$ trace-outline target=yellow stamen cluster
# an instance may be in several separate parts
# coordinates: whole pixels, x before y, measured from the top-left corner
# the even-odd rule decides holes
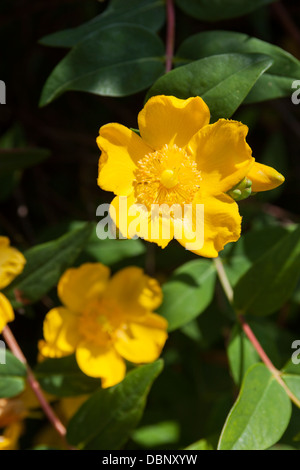
[[[79,322],[79,330],[83,337],[98,344],[107,344],[107,342],[111,341],[114,335],[120,327],[122,329],[123,317],[119,307],[112,301],[104,300],[89,302],[81,316]]]
[[[134,189],[137,202],[144,205],[149,209],[152,204],[167,204],[169,205],[178,204],[182,205],[191,203],[200,187],[201,175],[193,158],[183,149],[175,145],[166,145],[160,150],[149,154],[142,158],[138,163],[138,167],[135,173]]]

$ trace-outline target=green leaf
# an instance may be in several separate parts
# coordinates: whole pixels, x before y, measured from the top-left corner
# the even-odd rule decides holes
[[[185,450],[214,450],[214,448],[210,441],[205,439],[202,439],[192,444],[185,448]]]
[[[106,265],[110,266],[121,261],[125,259],[132,258],[144,254],[146,250],[145,246],[141,240],[120,240],[108,239],[102,240],[96,239],[90,241],[86,247],[85,252],[92,256],[96,260]]]
[[[278,226],[267,226],[261,229],[253,230],[242,235],[238,241],[232,245],[232,247],[229,253],[225,251],[221,253],[222,259],[226,273],[229,279],[230,283],[233,287],[237,284],[238,280],[248,271],[251,266],[273,246],[281,240],[289,231],[286,227]]]
[[[256,364],[250,368],[246,375],[239,395],[236,402],[230,412],[223,428],[218,446],[218,450],[265,450],[278,442],[288,425],[291,414],[291,403],[284,389],[279,385],[265,365],[261,364]]]
[[[82,449],[89,450],[112,450],[119,449],[127,440],[141,418],[145,406],[148,393],[153,382],[162,370],[163,366],[162,359],[153,363],[138,367],[129,372],[123,381],[119,384],[113,387],[106,389],[102,389],[95,393],[86,401],[72,418],[67,429],[67,438],[69,443]]]
[[[25,380],[27,373],[25,365],[18,360],[13,354],[8,351],[5,351],[5,364],[0,363],[0,398],[10,398],[15,396],[19,394],[24,390],[26,385]]]
[[[105,30],[96,33],[91,37],[74,47],[56,67],[47,80],[42,91],[40,106],[46,105],[67,91],[73,90],[87,92],[104,96],[124,96],[136,93],[150,86],[164,71],[164,46],[161,40],[153,33],[145,28],[133,25],[108,26]]]
[[[192,96],[201,96],[209,107],[214,121],[220,118],[230,118],[244,100],[258,79],[272,64],[272,59],[264,55],[256,54],[223,54],[204,58],[178,68],[159,78],[150,89],[147,98],[158,94],[172,95],[182,99],[186,99]]]
[[[73,355],[55,359],[48,359],[38,364],[35,370],[35,374],[43,389],[50,394],[60,397],[67,397],[87,394],[91,393],[100,388],[101,384],[99,379],[95,379],[87,376],[79,369],[74,355]]]
[[[0,173],[11,172],[16,170],[20,170],[40,163],[50,156],[50,151],[45,149],[40,149],[36,148],[28,149],[0,149]]]
[[[266,354],[277,368],[281,368],[290,356],[290,346],[293,341],[294,334],[284,329],[280,328],[275,324],[264,318],[257,318],[254,320],[247,321]],[[233,329],[227,351],[232,375],[236,384],[240,385],[245,374],[250,366],[261,361],[255,349],[237,324]]]
[[[146,250],[146,246],[140,238],[135,240],[129,239],[99,239],[97,235],[97,224],[91,223],[93,229],[90,236],[83,249],[83,253],[87,255],[88,259],[102,263],[108,266],[111,266],[131,258],[131,259],[140,256],[144,254]],[[58,237],[68,231],[71,231],[79,229],[85,226],[86,222],[75,220],[71,222],[63,222],[52,227],[47,227],[40,240],[40,242],[44,242],[55,237]]]
[[[209,2],[206,0],[176,0],[177,5],[186,13],[191,16],[200,20],[212,22],[242,16],[271,3],[275,0],[223,0],[210,0]]]
[[[169,324],[169,331],[172,331],[184,325],[192,320],[205,310],[212,300],[213,296],[216,277],[216,271],[213,263],[207,260],[194,260],[185,264],[176,270],[168,282],[165,283],[162,288],[163,292],[163,302],[157,312],[166,318]]]
[[[297,340],[297,343],[291,350],[291,354],[295,352],[294,363],[292,359],[288,361],[285,365],[282,370],[283,374],[296,375],[300,375],[300,343],[299,344]]]
[[[21,275],[16,278],[3,292],[9,299],[16,308],[24,303],[30,303],[35,302],[42,298],[50,289],[56,285],[63,272],[71,265],[82,250],[90,236],[93,227],[88,222],[80,229],[67,233],[59,239],[43,244],[35,246],[27,250],[24,254],[27,262]],[[22,301],[15,300],[15,290]]]
[[[96,228],[84,250],[86,253],[97,261],[109,266],[129,258],[133,258],[144,254],[146,250],[145,244],[139,239],[134,240],[130,239],[109,239],[109,238],[102,240],[97,237]]]
[[[62,450],[53,446],[43,445],[42,444],[30,448],[30,450],[37,451],[57,451]]]
[[[231,373],[233,377],[234,382],[238,385],[240,385],[242,381],[244,376],[249,368],[260,361],[259,355],[256,351],[253,346],[245,335],[241,330],[239,326],[235,326],[231,336],[227,351]]]
[[[296,342],[295,349],[294,346],[292,352],[294,356],[295,354],[295,358],[291,359],[284,367],[282,371],[282,377],[288,387],[296,397],[300,400],[300,342]]]
[[[105,12],[89,21],[77,27],[57,32],[44,37],[39,42],[44,45],[59,47],[71,47],[84,40],[101,31],[106,27],[118,24],[129,23],[133,25],[141,25],[155,32],[160,29],[164,22],[165,16],[165,8],[163,0],[125,0],[111,0],[108,7]]]
[[[234,303],[235,307],[238,311],[255,315],[268,315],[279,309],[290,297],[297,283],[300,273],[300,225],[299,227],[281,239],[281,240],[254,263],[251,267],[240,279],[234,289]]]
[[[300,400],[300,377],[299,375],[283,374],[282,377],[284,381],[292,393]]]
[[[141,446],[145,448],[151,448],[159,446],[164,446],[177,443],[179,439],[180,435],[180,429],[179,424],[175,421],[164,421],[154,424],[150,425],[146,425],[134,430],[131,437],[134,442]]]
[[[255,53],[264,54],[268,56],[273,60],[273,64],[257,81],[247,97],[245,99],[245,103],[250,103],[278,98],[291,95],[292,85],[293,81],[300,79],[300,61],[287,52],[277,46],[241,33],[226,31],[207,31],[190,37],[182,43],[177,52],[179,62],[183,59],[195,60],[220,54],[237,53],[245,54],[250,53]]]

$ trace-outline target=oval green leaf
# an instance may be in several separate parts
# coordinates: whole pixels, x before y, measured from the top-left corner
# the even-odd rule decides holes
[[[163,302],[157,312],[168,320],[169,328],[170,332],[186,324],[195,318],[206,309],[212,300],[214,291],[216,276],[215,268],[213,263],[207,260],[194,260],[185,264],[176,270],[168,282],[165,283],[162,288],[163,292]]]
[[[176,0],[177,5],[186,13],[191,16],[200,20],[212,22],[242,16],[271,3],[276,0],[225,0],[210,0],[209,2],[206,0]]]
[[[244,100],[258,79],[273,63],[272,59],[264,55],[256,54],[221,54],[201,59],[173,70],[156,81],[148,93],[147,98],[156,95],[162,94],[175,96],[182,99],[186,99],[192,96],[201,96],[210,108],[212,119],[216,120],[220,118],[230,118]]]
[[[42,387],[47,393],[60,397],[68,397],[93,393],[95,391],[100,388],[101,384],[100,379],[97,379],[86,376],[79,368],[74,355],[64,357],[55,359],[48,359],[38,364],[35,370],[35,375]]]
[[[238,241],[232,245],[230,252],[222,251],[222,260],[228,278],[232,287],[234,287],[242,276],[248,271],[251,266],[273,246],[277,243],[289,232],[286,227],[278,226],[268,226],[250,231],[242,235]]]
[[[21,393],[25,388],[26,382],[25,382],[27,371],[25,365],[18,360],[13,354],[8,351],[5,351],[5,363],[0,362],[0,398],[10,398],[15,396]]]
[[[164,71],[164,46],[160,38],[146,28],[130,25],[119,25],[108,27],[74,47],[56,67],[47,80],[42,91],[40,106],[46,105],[67,91],[82,91],[105,96],[126,96],[143,90],[150,86]]]
[[[36,246],[25,251],[24,255],[27,261],[24,269],[21,275],[16,278],[3,292],[9,299],[15,308],[24,304],[36,302],[44,296],[50,289],[56,285],[63,272],[71,265],[82,250],[89,238],[91,234],[93,226],[87,223],[81,229],[72,231],[68,233],[56,240]],[[15,292],[18,298],[16,300]]]
[[[44,37],[40,41],[41,44],[49,46],[60,47],[71,47],[101,31],[106,27],[118,24],[129,23],[133,25],[141,25],[155,32],[160,29],[164,22],[165,16],[165,8],[163,0],[125,0],[111,0],[106,10],[101,14],[89,21],[77,27],[57,32]]]
[[[138,367],[129,372],[123,381],[119,384],[113,387],[106,389],[102,389],[95,393],[86,401],[72,418],[67,429],[67,438],[70,444],[77,446],[81,449],[90,450],[112,450],[119,449],[128,439],[142,416],[148,393],[153,382],[162,370],[163,366],[162,359],[153,363]]]
[[[261,364],[256,364],[249,369],[246,375],[239,395],[236,402],[230,412],[228,416],[221,434],[218,446],[218,450],[263,450],[267,449],[278,442],[288,425],[291,414],[291,403],[284,389],[279,385],[265,365]]]
[[[300,61],[287,52],[277,46],[250,36],[241,33],[226,31],[207,31],[190,37],[182,43],[177,52],[179,64],[184,59],[195,60],[214,55],[229,53],[255,53],[264,54],[272,58],[273,64],[257,81],[247,97],[245,99],[245,103],[250,103],[269,100],[286,96],[291,96],[292,85],[293,81],[300,79]]]
[[[255,262],[245,274],[239,280],[234,289],[234,305],[237,310],[244,313],[250,313],[254,315],[267,315],[272,313],[279,309],[289,298],[296,286],[300,273],[300,225],[294,230],[285,236],[274,246]]]

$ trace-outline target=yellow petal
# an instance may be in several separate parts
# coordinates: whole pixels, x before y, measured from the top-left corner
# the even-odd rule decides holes
[[[21,435],[23,430],[23,426],[21,422],[17,422],[12,424],[5,428],[3,435],[0,435],[0,450],[17,450],[18,448],[18,441]]]
[[[248,130],[247,126],[235,121],[221,119],[214,124],[205,127],[195,134],[187,146],[186,150],[192,153],[198,165],[198,169],[201,173],[202,181],[200,186],[202,191],[208,194],[217,194],[222,192],[226,192],[241,181],[249,172],[251,167],[254,163],[251,149],[246,141]]]
[[[45,358],[59,358],[70,355],[72,353],[67,353],[61,350],[54,344],[47,343],[45,340],[39,340],[38,343],[38,352],[39,350],[38,358],[38,362],[42,362]]]
[[[157,150],[161,148],[166,144],[175,144],[179,147],[184,147],[196,132],[204,126],[209,125],[210,117],[209,109],[204,101],[199,97],[193,97],[186,100],[179,99],[173,96],[168,96],[160,95],[150,98],[143,109],[139,114],[138,119],[140,134],[147,144]]]
[[[105,289],[110,275],[110,271],[109,268],[100,263],[86,263],[77,268],[71,268],[66,271],[61,278],[58,285],[58,294],[63,304],[70,310],[74,312],[82,312],[88,302],[96,298],[99,298]]]
[[[149,212],[146,207],[140,204],[137,204],[133,193],[127,197],[115,197],[112,202],[110,208],[110,215],[113,221],[120,231],[124,238],[132,238],[137,235],[138,237],[157,244],[162,248],[165,248],[173,237],[174,234],[172,220],[158,216],[151,217],[151,211]]]
[[[114,123],[101,127],[99,136],[97,139],[97,143],[102,153],[99,162],[99,168],[98,185],[104,190],[113,192],[117,195],[129,195],[132,191],[132,183],[134,179],[134,173],[137,161],[153,151],[150,147],[149,148],[137,134],[124,126]]]
[[[124,361],[114,349],[110,345],[106,346],[98,345],[94,343],[85,341],[80,343],[76,350],[76,357],[78,365],[80,368],[86,375],[97,378],[101,378],[102,387],[105,388],[113,386],[122,381],[125,376],[126,368]]]
[[[8,322],[9,322],[13,321],[15,317],[13,309],[8,299],[1,293],[0,294],[0,334]]]
[[[10,246],[9,238],[0,236],[0,289],[2,289],[11,283],[22,271],[26,262],[24,256],[16,249]]]
[[[162,303],[162,291],[157,281],[145,274],[141,268],[130,266],[119,271],[111,278],[104,296],[115,300],[122,306],[122,310],[126,312],[130,315],[140,314],[144,310],[154,310]]]
[[[283,176],[272,167],[255,162],[254,164],[246,176],[252,181],[252,191],[257,192],[269,190],[273,189],[281,185],[285,180]]]
[[[201,198],[200,193],[193,203],[204,204],[204,223],[203,244],[197,245],[202,238],[200,233],[196,231],[197,238],[195,234],[195,213],[193,210],[193,220],[191,226],[194,232],[190,233],[190,225],[184,227],[182,239],[177,238],[182,245],[198,255],[205,257],[212,258],[217,257],[219,253],[227,243],[238,241],[241,231],[241,218],[239,214],[237,203],[232,198],[225,194],[221,194],[217,196],[208,196]],[[191,248],[191,243],[195,244],[195,248]]]
[[[166,333],[167,324],[166,320],[154,314],[149,314],[141,319],[141,323],[133,322],[128,325],[128,329],[119,331],[115,340],[114,345],[119,354],[126,359],[134,363],[147,363],[156,360],[160,355],[167,338],[167,331]]]
[[[43,327],[44,337],[47,344],[54,347],[53,351],[57,350],[66,355],[73,353],[80,339],[80,336],[78,330],[78,323],[79,319],[78,315],[62,307],[52,309],[48,312],[45,318]],[[45,347],[41,352],[45,356],[46,349]]]

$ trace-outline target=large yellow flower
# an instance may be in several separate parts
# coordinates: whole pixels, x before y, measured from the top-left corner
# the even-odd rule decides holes
[[[252,192],[274,189],[284,181],[284,177],[272,168],[255,162],[250,148],[246,141],[248,128],[240,122],[222,119],[210,125],[210,111],[200,96],[183,100],[170,96],[155,96],[148,101],[138,117],[138,121],[140,136],[131,130],[117,123],[111,123],[101,127],[97,142],[102,153],[99,164],[98,184],[102,189],[114,192],[116,196],[111,205],[111,216],[124,237],[130,238],[137,234],[146,240],[154,242],[164,248],[174,236],[184,246],[199,255],[215,258],[228,242],[237,241],[240,236],[241,222],[237,203],[227,193],[246,177],[252,181]],[[168,236],[162,236],[166,218],[163,210],[157,216],[159,232],[151,232],[149,215],[153,204],[159,205],[166,204],[170,207],[175,203],[181,207],[190,206],[186,216],[171,213],[171,222]],[[203,238],[202,243],[190,245],[197,240],[196,207],[203,204]],[[140,208],[138,230],[130,229],[135,216],[132,211],[133,206]]]
[[[58,285],[58,294],[64,306],[50,310],[44,320],[44,340],[40,341],[39,348],[43,357],[60,357],[76,353],[77,362],[82,371],[89,376],[102,378],[102,387],[109,387],[118,383],[124,378],[126,370],[125,359],[134,363],[147,363],[156,360],[159,356],[167,338],[166,328],[167,324],[166,320],[153,312],[160,304],[162,300],[162,293],[157,281],[144,274],[141,268],[135,267],[127,267],[115,274],[109,279],[110,273],[109,268],[99,263],[87,263],[77,268],[68,269],[61,278]]]
[[[6,237],[0,236],[0,290],[4,289],[7,286],[21,273],[25,265],[26,261],[23,255],[16,249],[10,246],[10,240]],[[7,298],[0,292],[0,334],[3,329],[5,325],[9,322],[14,320],[14,313],[11,305]]]

